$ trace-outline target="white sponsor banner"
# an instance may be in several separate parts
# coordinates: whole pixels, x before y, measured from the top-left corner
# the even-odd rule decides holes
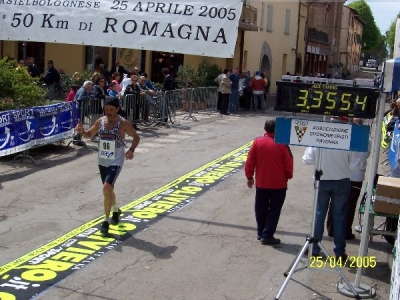
[[[238,25],[242,7],[242,0],[223,0],[209,1],[189,0],[159,1],[95,0],[0,0],[0,40],[34,41],[138,49],[191,54],[218,57],[233,57],[238,31]]]
[[[291,127],[290,144],[295,145],[337,149],[349,150],[350,146],[352,126],[350,124],[332,123],[296,119],[291,121]]]

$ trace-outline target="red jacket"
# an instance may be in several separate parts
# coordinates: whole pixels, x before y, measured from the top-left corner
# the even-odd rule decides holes
[[[266,87],[266,82],[262,77],[258,76],[257,76],[253,78],[249,84],[249,88],[250,86],[253,90],[254,91],[264,91],[264,87]]]
[[[274,143],[274,133],[265,133],[263,137],[260,137],[255,140],[248,154],[247,160],[245,164],[245,174],[247,178],[252,178],[255,171],[255,185],[257,188],[276,189],[287,188],[287,181],[293,177],[293,157],[289,147],[286,145]]]

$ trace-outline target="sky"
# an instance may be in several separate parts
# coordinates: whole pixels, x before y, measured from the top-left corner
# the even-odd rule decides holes
[[[385,1],[377,0],[365,0],[370,7],[375,20],[376,25],[377,25],[383,35],[388,30],[392,22],[400,11],[400,0]],[[346,5],[352,2],[352,0],[345,2]]]

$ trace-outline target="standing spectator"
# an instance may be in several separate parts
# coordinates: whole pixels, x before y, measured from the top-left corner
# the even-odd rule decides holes
[[[350,181],[351,187],[347,202],[346,219],[346,230],[345,239],[350,240],[355,239],[355,235],[352,232],[352,226],[359,196],[361,191],[362,185],[365,178],[365,174],[367,165],[367,160],[369,156],[369,151],[367,152],[354,152],[353,154],[354,162],[356,169],[351,171]],[[328,236],[333,237],[334,235],[333,215],[332,211],[333,207],[331,200],[329,207],[327,221],[327,228]],[[362,125],[362,119],[358,118],[354,118],[353,122],[357,124]]]
[[[104,76],[105,79],[107,84],[109,84],[111,82],[111,78],[110,73],[107,69],[107,68],[104,63],[100,63],[99,66],[99,73],[103,76]]]
[[[150,80],[148,80],[148,76],[146,72],[144,72],[143,71],[142,76],[145,77],[146,81],[145,79],[145,84],[148,88],[148,89],[152,90],[156,92],[158,92],[158,91],[154,86]]]
[[[230,79],[229,80],[230,70],[226,68],[225,68],[223,72],[223,75],[221,81],[220,88],[221,94],[221,98],[220,113],[225,115],[229,115],[228,108],[229,103],[229,99],[231,92],[231,87],[232,83]]]
[[[345,238],[347,201],[351,188],[350,181],[351,171],[356,169],[355,167],[356,163],[353,156],[354,152],[344,150],[328,149],[319,150],[322,151],[321,160],[321,174],[318,191],[317,202],[317,206],[315,214],[314,235],[321,242],[323,235],[325,218],[328,210],[329,202],[332,202],[333,225],[334,241],[335,246],[334,251],[337,260],[341,257],[343,264],[347,257],[345,250],[346,246]],[[307,164],[315,164],[318,153],[317,148],[313,147],[307,147],[303,156],[303,162]],[[312,256],[320,256],[320,248],[317,243],[313,243]]]
[[[121,92],[121,88],[120,83],[121,74],[117,72],[113,72],[115,73],[112,73],[112,78],[111,76],[112,81],[111,82],[116,84],[117,91],[120,92]]]
[[[117,206],[116,201],[114,185],[121,170],[124,163],[125,159],[131,160],[134,156],[134,152],[140,141],[140,137],[132,127],[131,123],[117,114],[120,108],[118,99],[113,98],[109,98],[105,104],[105,116],[96,120],[89,130],[85,131],[80,121],[74,130],[86,138],[91,138],[96,135],[102,136],[100,146],[104,147],[101,152],[106,152],[107,156],[99,152],[98,159],[98,165],[103,186],[102,189],[104,201],[103,205],[104,209],[104,220],[101,226],[100,232],[105,236],[109,230],[109,225],[117,225],[120,220],[121,211]],[[125,137],[127,133],[133,140],[128,150],[125,152]],[[112,211],[112,216],[110,221],[110,214]]]
[[[80,114],[80,120],[83,124],[84,122],[85,116],[89,116],[89,102],[92,97],[92,93],[91,92],[93,85],[91,81],[85,81],[82,87],[79,88],[75,95],[75,96],[74,100],[78,102]],[[80,141],[82,137],[79,133],[74,136],[74,140]]]
[[[131,71],[128,71],[126,78],[124,78],[120,84],[121,90],[121,96],[123,96],[128,85],[130,85],[132,83],[131,79],[132,75],[134,75],[135,74]],[[137,75],[136,73],[135,75]]]
[[[170,72],[168,68],[163,68],[162,71],[162,73],[164,77],[164,79],[162,91],[170,91],[174,89],[174,80],[172,76],[171,77]]]
[[[91,125],[93,125],[95,121],[103,115],[103,108],[106,97],[107,99],[106,81],[104,76],[100,75],[95,81],[91,92],[93,96],[93,98],[90,104],[91,110],[92,119],[91,120]],[[97,141],[98,139],[93,137],[92,141]]]
[[[44,76],[44,81],[46,85],[49,90],[49,98],[50,100],[54,100],[55,95],[54,94],[55,85],[60,81],[60,75],[54,66],[52,60],[48,60],[47,63],[48,68],[46,73]]]
[[[124,74],[127,74],[127,70],[122,66],[120,64],[118,60],[117,59],[114,63],[114,66],[111,68],[110,73],[113,74],[117,72],[120,74],[119,83],[118,81],[119,85],[122,81]]]
[[[162,73],[164,77],[163,87],[162,90],[165,94],[164,93],[164,98],[162,110],[161,115],[162,121],[166,124],[168,120],[167,102],[171,101],[171,92],[174,88],[174,80],[172,76],[170,74],[170,70],[167,68],[162,68]]]
[[[66,102],[69,102],[74,100],[75,98],[75,96],[79,87],[77,86],[79,85],[72,85],[68,94],[67,99],[66,97]]]
[[[140,130],[137,126],[137,122],[139,122],[140,108],[139,104],[140,96],[144,96],[146,94],[140,88],[138,82],[138,75],[133,74],[131,77],[131,84],[128,85],[125,90],[124,95],[134,95],[136,96],[132,99],[128,101],[126,101],[126,106],[125,108],[128,112],[132,110],[133,112],[133,118],[132,122],[133,128],[136,130]]]
[[[230,79],[232,83],[231,88],[231,92],[229,100],[229,112],[232,113],[236,113],[238,112],[238,108],[239,92],[238,93],[240,76],[239,73],[239,68],[234,68],[233,67],[232,72],[229,76],[229,80]]]
[[[260,76],[263,78],[266,83],[266,87],[265,85],[264,89],[263,97],[266,105],[267,102],[267,95],[269,91],[270,86],[270,82],[268,78],[266,76],[264,72],[261,72]]]
[[[247,180],[247,185],[250,189],[255,184],[256,188],[255,203],[255,214],[257,225],[257,238],[264,245],[275,245],[280,243],[280,239],[275,238],[274,236],[279,220],[282,207],[286,196],[287,184],[288,180],[293,177],[293,157],[289,147],[286,145],[275,143],[274,137],[276,119],[270,118],[266,120],[264,127],[265,132],[264,136],[256,138],[248,154],[247,160],[245,164],[245,173]],[[254,172],[256,176],[256,182],[253,177]]]
[[[254,78],[250,81],[249,87],[252,88],[253,96],[253,111],[257,111],[257,109],[261,109],[264,113],[266,106],[263,95],[264,95],[264,89],[266,85],[266,83],[264,79],[260,76],[260,72],[256,71]]]
[[[242,85],[243,87],[243,107],[246,111],[250,110],[252,97],[252,90],[250,86],[249,88],[249,85],[252,79],[250,75],[250,71],[244,71],[244,80]]]
[[[31,77],[35,78],[40,76],[40,72],[38,67],[36,66],[35,62],[35,58],[33,57],[29,57],[27,61],[27,63],[28,71],[31,76]]]
[[[25,73],[29,75],[30,75],[25,64],[24,60],[20,59],[18,62],[18,64],[16,68],[18,70],[24,70]]]
[[[221,111],[221,84],[222,78],[224,74],[223,72],[216,77],[218,78],[215,78],[214,82],[217,83],[218,87],[217,106],[217,110],[220,111]]]

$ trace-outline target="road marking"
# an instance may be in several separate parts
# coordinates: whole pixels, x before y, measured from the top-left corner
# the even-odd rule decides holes
[[[122,212],[120,224],[110,226],[109,235],[105,237],[101,235],[99,229],[103,220],[102,216],[95,219],[7,264],[0,267],[0,300],[19,300],[30,299],[84,267],[123,242],[139,231],[146,229],[150,223],[157,221],[166,214],[179,210],[242,168],[252,141],[180,177],[150,193],[135,200],[121,208]]]

